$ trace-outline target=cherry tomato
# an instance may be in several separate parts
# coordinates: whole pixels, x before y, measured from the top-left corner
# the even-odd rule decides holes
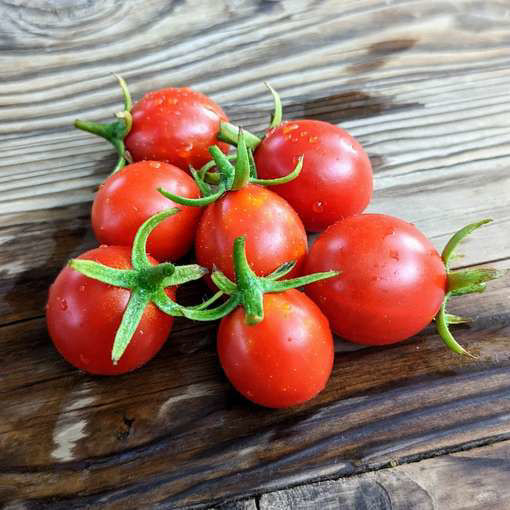
[[[266,407],[283,408],[300,404],[316,396],[325,386],[332,370],[334,352],[332,335],[327,320],[316,305],[303,293],[293,289],[280,293],[264,294],[264,320],[256,325],[246,325],[244,309],[240,307],[222,319],[219,329],[217,345],[220,361],[226,375],[236,389],[249,400]]]
[[[259,177],[266,179],[282,177],[290,172],[295,166],[300,155],[304,156],[302,171],[298,177],[291,182],[273,187],[274,191],[286,199],[299,215],[308,231],[320,231],[340,219],[360,213],[365,209],[371,199],[373,183],[371,163],[360,144],[344,130],[329,123],[313,120],[297,120],[283,123],[269,131],[257,148],[254,155]]]
[[[133,120],[132,127],[125,140],[126,147],[135,161],[146,160],[165,161],[187,170],[189,165],[199,168],[211,159],[207,149],[216,143],[226,154],[228,150],[228,145],[217,141],[220,121],[229,120],[221,107],[205,95],[188,88],[167,88],[147,93],[142,99],[135,103],[131,111]]]
[[[174,319],[162,312],[152,302],[147,306],[140,323],[123,355],[117,365],[113,364],[111,358],[114,339],[130,295],[130,290],[109,285],[85,276],[69,267],[65,267],[59,274],[50,289],[46,312],[48,330],[56,348],[67,361],[77,368],[93,374],[106,375],[114,375],[129,372],[147,363],[160,349],[170,334]],[[77,258],[96,261],[110,267],[121,269],[131,269],[131,251],[129,247],[104,246],[86,252]],[[174,289],[168,289],[167,293],[173,300],[175,296]],[[155,264],[156,260],[149,256],[150,261]]]
[[[199,190],[193,179],[179,168],[167,163],[151,161],[144,161],[129,165],[109,177],[101,186],[95,198],[92,209],[92,224],[97,239],[103,244],[128,246],[132,244],[136,233],[141,224],[155,213],[168,209],[176,205],[158,192],[158,188],[162,187],[174,193],[190,198],[196,198],[200,196]],[[201,212],[199,208],[177,205],[182,210],[157,226],[148,239],[147,251],[159,261],[176,260],[185,254],[191,248]]]
[[[285,200],[267,189],[257,185],[250,184],[237,191],[229,191],[215,202],[207,206],[199,223],[195,243],[195,251],[198,264],[212,270],[214,266],[219,269],[231,279],[235,280],[232,255],[234,239],[242,235],[246,236],[246,244],[247,258],[252,269],[259,276],[267,275],[284,263],[290,260],[296,260],[296,268],[286,277],[290,278],[299,275],[307,252],[307,237],[301,221],[295,212]]]
[[[373,345],[391,344],[408,338],[422,330],[434,317],[442,304],[447,286],[446,269],[439,254],[431,243],[415,226],[394,217],[378,214],[365,214],[344,219],[331,226],[317,238],[310,252],[305,268],[309,273],[327,270],[343,271],[339,276],[311,284],[306,287],[306,292],[319,306],[330,321],[333,331],[342,337],[355,343]]]

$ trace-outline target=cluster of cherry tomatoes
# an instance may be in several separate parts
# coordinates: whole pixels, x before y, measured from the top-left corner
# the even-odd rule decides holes
[[[456,246],[466,235],[489,220],[469,225],[452,237],[441,256],[430,242],[414,225],[384,214],[362,214],[371,199],[373,184],[371,164],[361,145],[342,128],[316,120],[283,121],[279,95],[269,86],[276,105],[269,130],[260,138],[231,124],[221,107],[206,96],[187,88],[169,88],[150,92],[133,106],[125,82],[119,78],[124,97],[124,109],[109,125],[77,120],[75,126],[108,139],[119,153],[113,173],[101,184],[92,206],[92,226],[100,246],[70,261],[50,288],[47,309],[48,330],[57,350],[74,366],[89,373],[107,375],[126,373],[144,364],[154,356],[168,338],[176,315],[203,321],[221,319],[217,344],[220,362],[229,380],[243,396],[261,405],[278,408],[297,405],[315,396],[326,384],[332,370],[334,351],[332,331],[347,341],[369,345],[391,344],[411,337],[435,319],[441,337],[454,352],[468,354],[452,337],[448,325],[464,319],[445,313],[448,296],[483,290],[486,281],[498,275],[490,269],[450,272],[448,263]],[[174,297],[177,286],[202,277],[216,293],[207,301],[192,307],[180,305]],[[173,264],[193,248],[197,264],[179,265]],[[321,232],[309,252],[307,232]],[[296,290],[306,284],[306,293]]]

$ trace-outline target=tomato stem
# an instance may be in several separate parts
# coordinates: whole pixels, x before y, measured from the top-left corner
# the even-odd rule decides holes
[[[89,121],[75,120],[74,125],[77,128],[102,137],[111,143],[116,150],[118,155],[117,163],[112,171],[112,174],[123,168],[130,157],[125,148],[124,140],[131,129],[132,125],[132,117],[131,113],[132,103],[131,97],[126,83],[123,78],[118,75],[114,74],[118,81],[122,92],[124,104],[124,111],[115,114],[118,120],[110,123],[98,123]]]
[[[85,259],[74,259],[69,262],[70,267],[86,276],[100,281],[107,284],[125,288],[130,290],[131,294],[115,337],[112,353],[112,360],[115,365],[122,356],[139,324],[147,305],[152,302],[161,310],[171,316],[182,316],[184,307],[175,302],[168,297],[165,291],[166,287],[173,287],[202,277],[207,273],[206,269],[195,264],[178,266],[168,262],[152,265],[146,253],[146,243],[151,232],[162,222],[169,217],[178,213],[180,209],[172,208],[157,214],[148,219],[138,230],[134,240],[131,255],[132,269],[119,269],[106,266],[94,261]],[[208,306],[217,300],[223,293],[217,293],[214,297],[198,306],[197,309]]]
[[[228,122],[220,121],[220,129],[217,138],[220,140],[235,146],[237,145],[239,140],[240,128]],[[253,149],[258,146],[261,141],[259,137],[245,130],[245,134],[247,147]]]
[[[276,128],[281,124],[282,120],[283,113],[281,99],[279,95],[272,87],[268,82],[264,82],[264,83],[271,93],[273,97],[274,103],[274,109],[273,113],[271,117],[270,125],[270,129]]]
[[[233,124],[228,122],[220,121],[220,129],[217,138],[220,140],[237,147],[239,139],[241,129]],[[277,127],[281,124],[283,116],[283,109],[281,99],[279,95],[268,82],[264,82],[265,86],[269,89],[273,97],[274,107],[271,117],[269,129],[273,129]],[[245,130],[246,144],[248,149],[254,149],[263,141],[259,137]]]
[[[235,191],[243,188],[249,183],[268,186],[287,183],[294,179],[300,174],[303,164],[303,155],[299,158],[295,168],[287,175],[279,178],[271,179],[258,179],[251,151],[246,145],[244,131],[240,130],[235,166],[230,162],[232,158],[226,155],[216,146],[210,146],[209,151],[213,160],[198,171],[191,168],[191,172],[203,196],[197,199],[193,199],[176,195],[161,188],[157,189],[162,195],[176,203],[186,206],[193,206],[200,207],[208,205],[216,201],[227,191]],[[219,171],[212,174],[204,174],[203,169],[215,165]],[[209,175],[217,183],[216,192],[205,180]]]
[[[216,270],[212,275],[213,281],[222,292],[230,296],[228,300],[217,308],[197,310],[193,310],[182,308],[183,315],[188,318],[200,321],[217,320],[232,312],[238,306],[243,306],[245,313],[245,320],[247,324],[252,325],[261,322],[264,318],[264,294],[285,291],[324,279],[336,276],[341,273],[334,271],[313,274],[283,281],[275,281],[289,273],[294,266],[296,262],[286,262],[267,277],[258,277],[249,266],[246,255],[245,237],[241,236],[235,239],[233,251],[234,266],[236,277],[236,283],[233,282],[221,272]]]
[[[238,190],[246,186],[250,180],[250,164],[248,155],[248,151],[246,146],[244,132],[240,130],[239,142],[237,152],[237,156],[234,174],[234,178],[231,189],[234,190]]]
[[[454,234],[447,243],[441,255],[447,272],[447,289],[445,297],[438,313],[435,318],[436,325],[438,333],[447,346],[455,353],[475,357],[458,344],[449,328],[449,324],[457,324],[470,321],[467,319],[446,313],[446,305],[450,297],[485,291],[486,286],[486,282],[501,277],[505,272],[490,268],[478,268],[455,271],[450,271],[450,264],[455,251],[461,242],[471,233],[482,226],[491,222],[491,218],[483,220],[467,225]]]

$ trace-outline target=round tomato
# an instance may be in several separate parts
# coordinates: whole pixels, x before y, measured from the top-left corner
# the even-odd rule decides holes
[[[219,329],[217,345],[220,361],[226,375],[236,389],[249,400],[266,407],[283,408],[300,404],[316,396],[325,386],[331,373],[334,355],[333,339],[327,320],[316,305],[303,293],[293,289],[280,293],[264,294],[264,321],[254,325],[246,325],[244,308],[240,307],[222,319]]]
[[[447,273],[441,257],[429,240],[415,226],[394,217],[378,214],[364,214],[345,219],[331,226],[317,238],[308,257],[305,269],[309,273],[330,270],[338,270],[342,272],[339,276],[311,284],[306,287],[306,292],[319,306],[330,321],[333,331],[345,339],[360,344],[377,345],[390,344],[406,339],[417,333],[430,323],[438,311],[443,301],[447,287]]]
[[[300,156],[304,156],[302,171],[297,178],[285,184],[274,186],[274,191],[286,199],[299,215],[308,231],[320,231],[340,219],[360,213],[365,209],[371,198],[373,185],[372,170],[370,160],[359,143],[344,130],[329,123],[313,120],[297,120],[283,123],[268,132],[256,149],[254,156],[259,177],[265,179],[277,178],[288,174],[295,166]]]
[[[207,148],[216,144],[227,154],[229,145],[217,141],[220,122],[229,120],[221,107],[205,95],[188,88],[166,88],[147,93],[142,99],[135,103],[131,111],[133,121],[131,129],[125,140],[126,147],[135,161],[146,160],[165,161],[187,170],[189,165],[199,168],[211,159]]]
[[[148,362],[160,349],[168,337],[173,324],[173,318],[160,311],[153,303],[149,303],[135,332],[123,355],[115,366],[112,362],[112,349],[115,336],[121,321],[130,296],[130,290],[109,285],[85,276],[69,267],[65,267],[59,274],[50,289],[46,312],[48,330],[56,348],[67,361],[76,367],[89,373],[103,375],[114,375],[129,372]],[[124,269],[131,268],[131,251],[129,247],[106,246],[94,249],[84,253],[78,258],[92,260],[113,268]],[[172,300],[175,296],[174,289],[168,289],[167,293]],[[150,257],[150,262],[155,264],[156,260]]]
[[[232,256],[234,239],[240,236],[246,236],[246,249],[248,262],[255,273],[260,276],[267,275],[284,263],[292,260],[296,261],[296,266],[287,278],[299,275],[307,252],[307,239],[303,224],[296,213],[285,200],[269,190],[257,185],[249,184],[237,191],[229,191],[214,203],[208,205],[201,218],[197,231],[195,243],[195,251],[198,264],[212,270],[215,266],[231,279],[235,281],[235,275]]]
[[[188,198],[199,198],[200,191],[192,178],[180,169],[170,164],[152,161],[141,161],[127,166],[110,176],[101,186],[95,198],[92,209],[92,224],[96,237],[101,244],[131,246],[138,228],[153,214],[170,208],[176,205],[157,191],[161,187]],[[192,245],[201,212],[200,208],[177,205],[182,211],[168,218],[155,228],[148,239],[147,251],[159,261],[176,260],[188,252]]]

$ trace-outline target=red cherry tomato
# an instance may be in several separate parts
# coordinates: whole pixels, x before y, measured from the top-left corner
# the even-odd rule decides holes
[[[168,337],[173,323],[173,318],[162,312],[152,302],[147,306],[140,323],[123,355],[117,365],[113,365],[111,358],[114,339],[130,295],[130,290],[109,285],[87,277],[69,267],[65,267],[59,274],[50,289],[46,312],[48,330],[56,348],[67,361],[76,367],[89,373],[103,375],[114,375],[129,372],[148,362],[160,349]],[[129,247],[106,246],[94,249],[82,254],[79,259],[93,260],[113,268],[126,269],[131,268],[131,256]],[[169,289],[167,293],[173,300],[175,296],[174,289]],[[150,257],[151,264],[157,262]]]
[[[249,400],[266,407],[283,408],[300,404],[316,396],[325,386],[332,370],[334,352],[332,336],[327,320],[316,305],[304,294],[294,289],[281,293],[264,294],[264,320],[256,325],[246,325],[244,309],[240,307],[222,319],[218,333],[218,350],[220,361],[226,375],[236,389]]]
[[[109,177],[101,186],[95,198],[92,209],[92,224],[96,237],[101,244],[131,246],[138,229],[149,216],[177,205],[182,211],[168,218],[155,228],[148,239],[147,251],[159,261],[176,260],[188,252],[191,247],[201,213],[200,209],[195,207],[187,207],[175,204],[158,192],[158,188],[162,187],[176,194],[191,198],[198,198],[200,194],[198,187],[190,176],[177,167],[166,163],[150,161],[145,161],[129,165]]]
[[[266,179],[281,177],[288,174],[295,166],[300,155],[304,155],[303,167],[299,176],[291,182],[273,187],[274,191],[286,199],[299,215],[308,231],[320,231],[340,219],[360,213],[365,209],[371,199],[373,183],[370,160],[359,143],[344,130],[329,123],[313,120],[298,120],[285,122],[268,132],[255,151],[255,160],[259,177]]]
[[[220,121],[229,120],[221,107],[205,95],[188,88],[166,88],[160,90],[149,92],[132,107],[133,125],[125,140],[126,147],[135,161],[146,160],[165,161],[187,170],[189,165],[199,168],[211,159],[207,149],[215,143],[227,154],[229,145],[217,141]]]
[[[219,269],[231,279],[235,280],[232,255],[234,239],[242,235],[246,236],[246,249],[248,262],[255,273],[260,276],[267,275],[284,263],[290,260],[296,260],[296,266],[287,278],[299,275],[307,250],[307,237],[301,221],[295,212],[285,200],[269,190],[257,185],[250,184],[237,191],[229,191],[218,200],[207,206],[199,223],[195,243],[195,251],[198,264],[212,270],[213,266]]]
[[[439,254],[429,240],[415,226],[394,217],[377,214],[366,214],[347,218],[331,226],[317,238],[311,250],[305,268],[308,273],[330,270],[343,271],[339,276],[311,284],[306,287],[306,292],[319,306],[330,321],[333,331],[342,337],[355,343],[373,345],[391,344],[408,338],[422,330],[436,315],[444,298],[447,285],[446,270]]]

